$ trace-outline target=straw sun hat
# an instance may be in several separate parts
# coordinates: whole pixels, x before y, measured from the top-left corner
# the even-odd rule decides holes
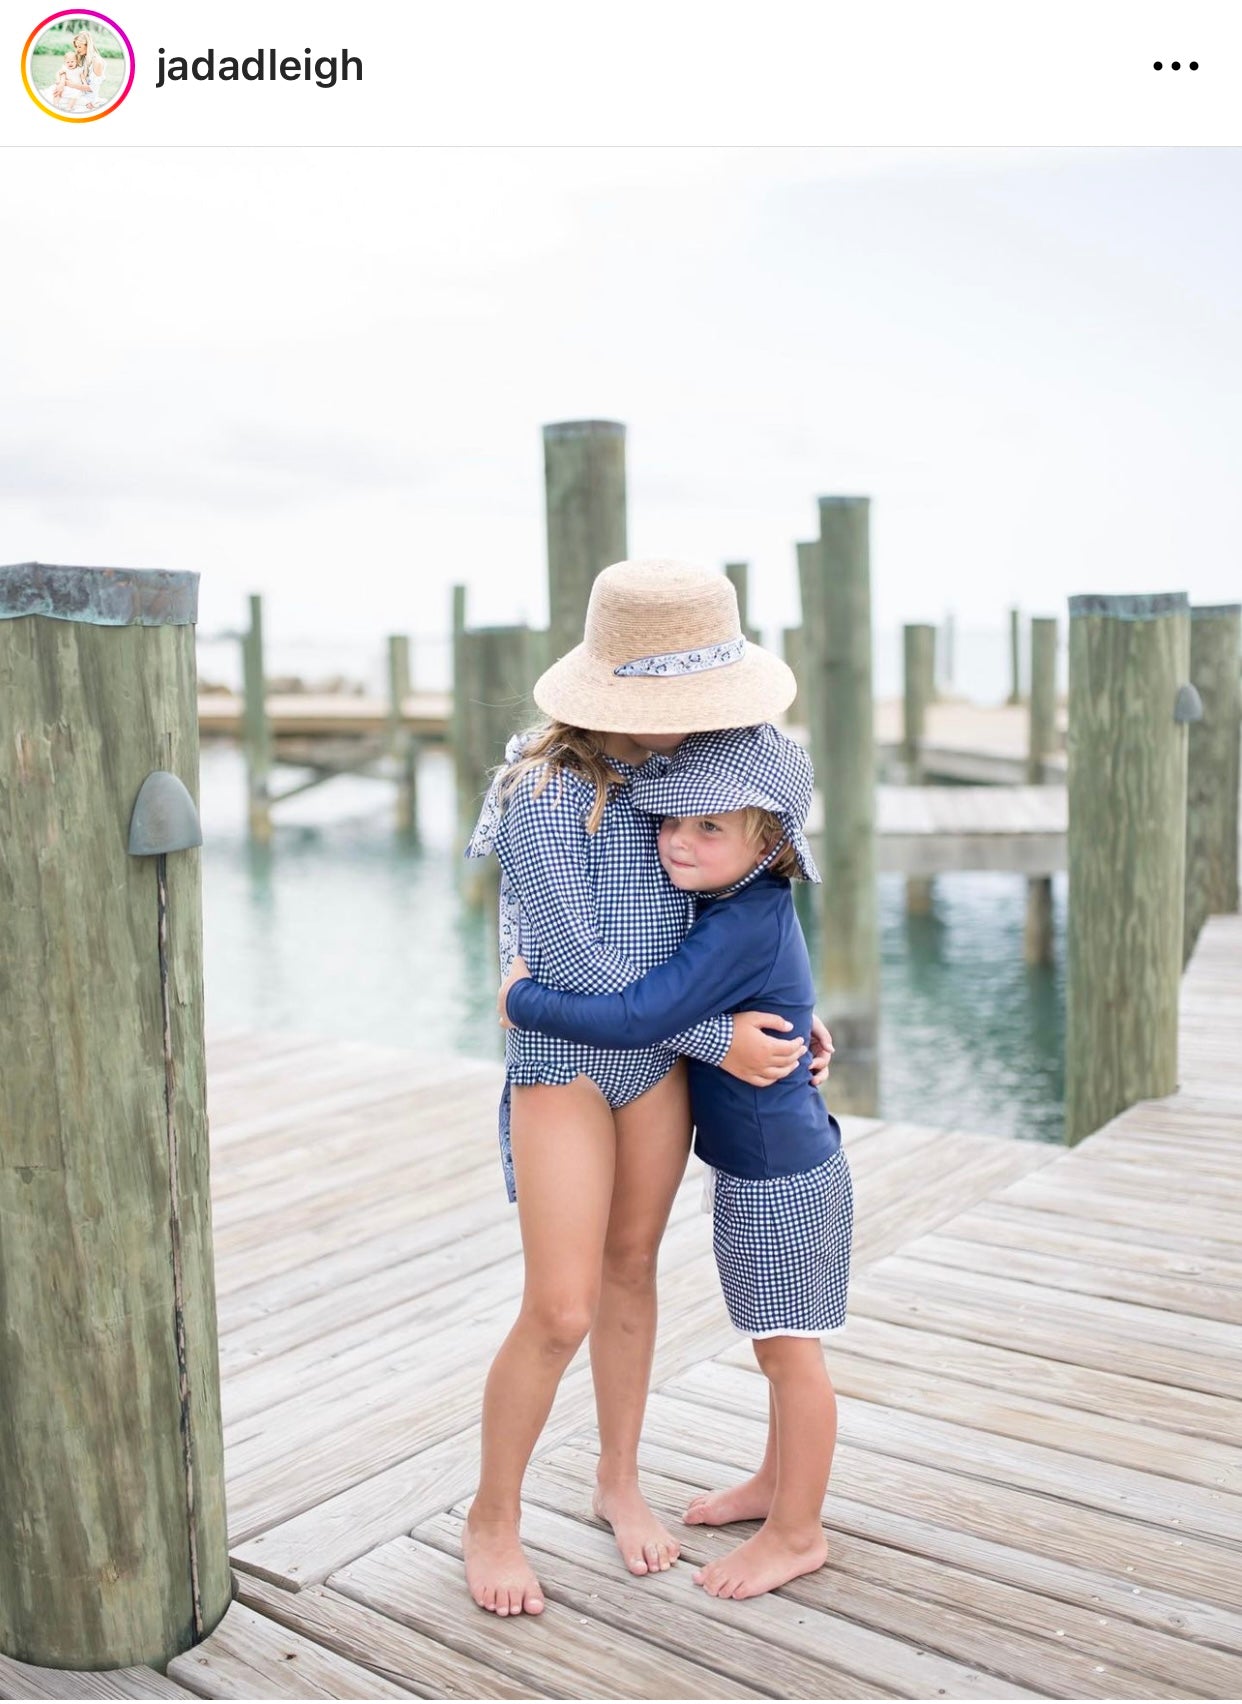
[[[534,703],[550,718],[597,732],[677,734],[769,722],[792,702],[797,690],[793,673],[783,661],[743,637],[734,587],[724,576],[681,561],[655,559],[618,562],[602,570],[593,583],[582,642],[544,672],[534,687]]]

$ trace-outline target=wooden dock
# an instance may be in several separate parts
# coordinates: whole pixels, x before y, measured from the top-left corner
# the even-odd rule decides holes
[[[592,1402],[586,1364],[571,1368],[528,1481],[525,1533],[549,1602],[543,1618],[499,1622],[470,1604],[459,1565],[462,1505],[475,1477],[481,1375],[513,1312],[520,1279],[516,1219],[504,1200],[493,1143],[497,1068],[292,1037],[220,1036],[211,1052],[215,1222],[232,1556],[240,1593],[219,1629],[168,1671],[69,1676],[0,1661],[0,1695],[15,1697],[1101,1697],[1235,1697],[1242,1694],[1242,1459],[1238,1447],[1242,1376],[1242,917],[1209,921],[1182,984],[1180,1091],[1133,1108],[1074,1150],[866,1119],[844,1121],[859,1205],[850,1325],[829,1351],[841,1403],[840,1441],[826,1510],[829,1566],[764,1600],[721,1604],[692,1585],[691,1569],[739,1536],[680,1526],[675,1517],[695,1490],[727,1484],[759,1459],[767,1387],[722,1313],[695,1176],[680,1195],[663,1254],[660,1347],[642,1457],[649,1494],[683,1542],[684,1565],[648,1581],[626,1576],[589,1508]]]
[[[880,782],[876,791],[877,866],[880,870],[924,878],[948,872],[984,870],[1043,876],[1065,870],[1067,863],[1067,810],[1063,755],[1053,757],[1050,767],[1057,779],[1043,786],[1024,785],[1025,708],[947,703],[932,706],[928,715],[937,743],[927,745],[929,774],[944,779],[991,784],[911,787]],[[347,774],[357,768],[349,749],[365,739],[379,743],[371,772],[388,775],[392,766],[380,749],[388,725],[382,701],[338,695],[289,695],[268,698],[277,756],[285,763],[337,764]],[[405,700],[405,727],[435,746],[447,740],[448,695],[414,694]],[[240,700],[213,693],[200,698],[200,728],[203,735],[233,735],[240,727]],[[900,705],[877,704],[877,752],[893,755],[898,748],[889,725],[896,725]],[[817,795],[809,827],[816,835],[822,806]]]
[[[288,693],[267,695],[266,705],[273,738],[356,738],[386,734],[389,728],[389,710],[386,700],[347,693]],[[403,727],[432,743],[447,742],[451,712],[451,693],[412,693],[403,700]],[[243,701],[240,695],[227,692],[200,693],[198,704],[200,736],[240,738],[243,726]]]
[[[930,705],[927,712],[926,755],[931,773],[950,779],[1014,782],[1024,780],[1028,714],[1026,706],[980,705],[948,698]],[[273,736],[342,737],[383,734],[389,728],[389,707],[383,698],[345,693],[269,693],[266,703]],[[403,702],[404,726],[432,743],[447,741],[451,711],[450,692],[412,692]],[[242,696],[227,691],[199,694],[199,720],[202,737],[240,737],[243,723]],[[875,738],[880,751],[895,751],[901,740],[902,705],[900,699],[880,699],[875,706]],[[1065,757],[1054,754],[1049,767],[1063,771]],[[791,732],[802,738],[806,730],[791,726]],[[978,772],[966,773],[972,761]]]

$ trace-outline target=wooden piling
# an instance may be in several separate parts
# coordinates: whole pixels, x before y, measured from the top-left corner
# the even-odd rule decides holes
[[[923,785],[922,745],[925,737],[926,711],[934,696],[936,630],[931,624],[905,624],[903,628],[903,757],[908,785]],[[909,914],[928,914],[933,909],[933,883],[930,877],[912,876],[906,879],[906,907]]]
[[[1239,910],[1238,834],[1239,830],[1239,723],[1242,712],[1238,657],[1242,638],[1242,604],[1191,607],[1191,679],[1202,701],[1203,719],[1190,723],[1188,748],[1186,890],[1183,958],[1188,961],[1204,922],[1211,915]]]
[[[742,632],[748,642],[758,644],[760,640],[759,630],[751,623],[749,608],[749,564],[745,562],[725,563],[725,573],[734,588],[738,603]]]
[[[1056,681],[1058,626],[1056,618],[1033,618],[1030,624],[1031,646],[1027,781],[1037,786],[1047,780],[1046,760],[1056,747]],[[1023,957],[1028,964],[1050,964],[1053,956],[1053,911],[1051,878],[1045,875],[1028,878]]]
[[[1021,685],[1021,623],[1020,610],[1016,607],[1010,609],[1010,664],[1011,688],[1007,702],[1011,705],[1018,705],[1022,702]]]
[[[805,660],[803,637],[801,626],[782,628],[782,656],[794,674],[798,688],[797,693],[786,714],[787,721],[802,728],[807,722],[806,699],[804,686]]]
[[[923,780],[921,749],[925,735],[926,711],[934,693],[935,647],[936,629],[928,624],[905,624],[903,628],[903,742],[902,753],[907,771],[907,781],[911,784],[921,784]]]
[[[243,637],[243,744],[247,776],[249,832],[258,844],[269,844],[272,833],[270,777],[272,758],[272,742],[266,704],[266,689],[261,595],[251,595],[249,599],[250,621],[249,630]]]
[[[200,863],[196,849],[136,858],[126,850],[134,800],[151,770],[170,770],[196,795],[198,747],[194,635],[197,575],[24,565],[0,569],[0,911],[5,921],[0,1008],[0,1650],[24,1662],[77,1670],[163,1664],[210,1633],[230,1603],[210,1213],[203,1035]]]
[[[450,712],[449,740],[453,764],[457,851],[462,854],[475,820],[470,814],[470,804],[474,796],[466,744],[466,719],[465,707],[467,686],[464,637],[466,630],[467,608],[467,587],[458,583],[451,588],[451,628],[452,694]]]
[[[550,424],[543,427],[547,525],[549,607],[549,661],[557,660],[580,642],[593,579],[602,568],[627,557],[625,426],[611,421],[589,420]]]
[[[1129,596],[1082,596],[1070,598],[1070,689],[1068,730],[1069,884],[1066,1063],[1066,1139],[1074,1143],[1140,1099],[1166,1096],[1177,1088],[1178,1011],[1184,913],[1187,759],[1187,725],[1175,719],[1175,703],[1190,670],[1190,606],[1184,593]]]
[[[799,541],[795,546],[802,616],[800,645],[802,671],[798,678],[798,700],[802,710],[801,720],[808,732],[809,748],[818,786],[822,789],[828,755],[824,745],[825,720],[817,706],[823,694],[821,675],[826,666],[827,648],[827,591],[820,540]]]
[[[462,666],[463,758],[466,790],[461,800],[462,844],[472,829],[493,771],[502,762],[509,736],[530,725],[537,715],[529,692],[534,681],[530,658],[529,629],[524,626],[502,626],[467,630],[462,636]],[[472,902],[483,903],[492,891],[498,870],[495,859],[463,860],[463,891]]]
[[[819,499],[821,536],[811,577],[810,609],[816,611],[817,626],[805,624],[810,678],[816,683],[812,700],[821,757],[818,780],[824,798],[822,943],[819,992],[838,1048],[832,1075],[834,1107],[843,1112],[874,1114],[878,1105],[879,950],[876,894],[875,809],[869,525],[869,498],[830,497]]]
[[[419,750],[417,736],[404,724],[404,705],[412,690],[412,680],[409,637],[405,635],[390,635],[388,641],[389,756],[394,766],[396,783],[396,824],[399,834],[416,836],[418,811],[417,788]]]

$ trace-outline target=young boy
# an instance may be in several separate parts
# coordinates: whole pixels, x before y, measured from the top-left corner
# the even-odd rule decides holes
[[[685,1518],[701,1525],[762,1518],[760,1532],[694,1576],[714,1597],[753,1597],[821,1566],[828,1554],[820,1517],[836,1436],[836,1403],[819,1339],[844,1324],[852,1229],[852,1190],[838,1125],[814,1087],[805,1058],[793,1074],[760,1091],[712,1066],[688,1059],[696,1151],[712,1170],[715,1258],[733,1326],[753,1339],[757,1360],[769,1383],[769,1432],[763,1464],[743,1486],[694,1499]],[[619,993],[599,996],[567,994],[531,981],[520,957],[500,991],[501,1022],[603,1047],[644,1046],[719,1012],[755,1006],[790,1020],[794,1033],[807,1037],[815,995],[807,950],[793,907],[789,877],[820,880],[803,832],[812,792],[812,768],[804,751],[769,725],[689,736],[669,759],[652,759],[632,781],[634,806],[663,819],[658,842],[660,860],[673,885],[697,896],[695,924],[675,955]]]

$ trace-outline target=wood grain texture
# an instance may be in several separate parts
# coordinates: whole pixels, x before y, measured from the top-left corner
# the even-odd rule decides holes
[[[550,621],[547,644],[549,661],[555,661],[581,642],[591,586],[600,570],[627,557],[627,519],[625,426],[608,420],[550,424],[543,428]]]
[[[219,1192],[236,1213],[253,1187],[264,1210],[234,1223],[241,1240],[220,1255],[225,1301],[232,1310],[230,1485],[236,1487],[242,1610],[179,1681],[209,1696],[288,1696],[293,1674],[308,1696],[365,1696],[375,1682],[434,1695],[651,1696],[1233,1697],[1242,1685],[1242,1610],[1233,1567],[1242,1491],[1236,1408],[1242,1391],[1242,1199],[1235,1166],[1242,1111],[1242,917],[1211,918],[1181,987],[1183,1086],[1172,1097],[1140,1101],[1072,1150],[873,1120],[844,1120],[858,1207],[850,1322],[828,1351],[840,1398],[840,1441],[825,1509],[830,1564],[760,1604],[717,1604],[689,1576],[751,1529],[686,1528],[679,1518],[690,1495],[746,1475],[763,1451],[766,1382],[723,1316],[693,1174],[676,1202],[662,1262],[660,1341],[640,1462],[647,1496],[683,1546],[684,1563],[655,1581],[629,1578],[589,1506],[597,1452],[589,1368],[583,1358],[569,1371],[525,1486],[524,1534],[550,1603],[542,1622],[498,1623],[470,1605],[459,1572],[460,1522],[477,1470],[479,1381],[521,1285],[515,1240],[488,1242],[507,1221],[491,1147],[497,1069],[463,1066],[458,1092],[437,1068],[361,1047],[308,1054],[297,1041],[226,1037],[211,1054],[222,1107]],[[475,1122],[488,1140],[486,1164],[465,1163],[457,1193],[445,1164]],[[390,1159],[408,1181],[394,1206],[372,1192]],[[25,1673],[28,1696],[66,1696],[63,1683]],[[350,1179],[350,1095],[358,1176]],[[281,1215],[281,1182],[297,1183]],[[269,1265],[262,1228],[280,1249]],[[412,1152],[399,1155],[403,1116]]]
[[[1172,718],[1177,691],[1190,675],[1190,622],[1184,594],[1176,609],[1157,599],[1152,613],[1131,614],[1132,599],[1090,600],[1110,613],[1072,613],[1070,622],[1069,805],[1069,908],[1067,934],[1066,1137],[1074,1143],[1140,1098],[1171,1093],[1177,1087],[1177,1038],[1184,905],[1187,729]]]
[[[873,1114],[878,1106],[879,947],[877,922],[869,501],[861,498],[820,499],[820,541],[802,563],[802,591],[810,710],[818,729],[811,746],[821,792],[834,804],[823,825],[821,956],[817,981],[821,999],[831,1011],[840,1058],[836,1071],[836,1104],[845,1111]]]
[[[1242,720],[1242,676],[1239,669],[1242,646],[1242,606],[1191,609],[1190,676],[1202,699],[1203,719],[1189,726],[1188,749],[1186,876],[1183,956],[1188,962],[1206,917],[1218,913],[1234,913],[1238,910],[1239,804],[1239,743]]]
[[[139,787],[151,769],[170,768],[197,794],[193,628],[181,626],[103,628],[31,616],[0,623],[0,699],[7,736],[0,744],[0,910],[7,934],[0,969],[0,1225],[0,1648],[29,1662],[78,1666],[156,1663],[190,1643],[193,1625],[190,1533],[175,1328],[168,1139],[155,860],[128,856],[128,821]],[[169,1010],[195,1513],[193,1523],[203,1620],[211,1627],[228,1602],[203,1047],[199,852],[187,850],[167,858]]]

